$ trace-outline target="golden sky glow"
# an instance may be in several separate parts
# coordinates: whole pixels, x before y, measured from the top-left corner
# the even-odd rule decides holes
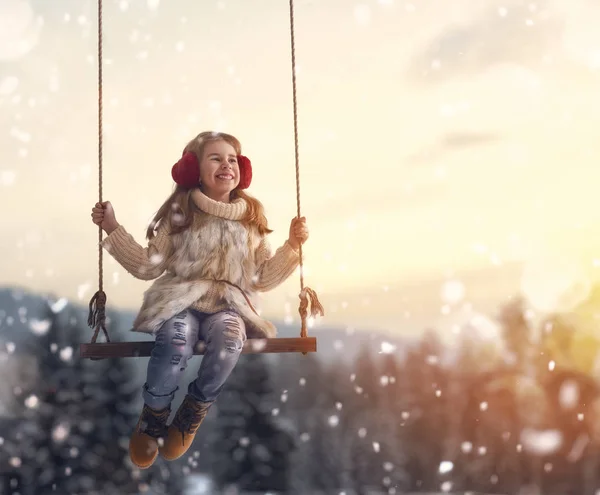
[[[522,265],[543,264],[525,287],[539,304],[552,300],[555,292],[597,276],[592,261],[600,252],[600,213],[595,200],[600,179],[598,130],[600,126],[600,32],[597,28],[600,6],[592,0],[535,2],[399,1],[298,0],[296,14],[302,208],[312,233],[306,248],[306,283],[317,290],[328,312],[324,323],[411,333],[439,321],[442,283],[453,277],[464,281],[466,299],[482,312],[491,311],[521,287]],[[142,243],[147,222],[171,190],[170,169],[187,140],[202,130],[221,129],[238,136],[255,169],[251,192],[264,202],[272,228],[274,248],[283,242],[296,207],[287,2],[272,0],[211,2],[105,1],[104,162],[104,199],[112,200],[119,221]],[[96,49],[95,2],[7,0],[0,5],[0,24],[15,21],[0,30],[0,195],[2,220],[0,284],[20,284],[86,302],[97,288],[97,232],[88,215],[97,197]],[[110,306],[136,308],[148,283],[134,280],[105,254],[105,277]],[[274,319],[297,314],[297,276],[263,299],[263,309]],[[543,260],[552,254],[567,261],[564,267]],[[581,264],[579,275],[569,275],[575,261]]]

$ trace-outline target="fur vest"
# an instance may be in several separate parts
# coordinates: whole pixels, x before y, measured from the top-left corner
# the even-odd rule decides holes
[[[135,276],[137,266],[145,279],[155,278],[161,274],[144,293],[143,303],[133,325],[133,331],[155,334],[166,321],[185,309],[192,308],[204,313],[213,313],[225,310],[234,310],[244,321],[248,338],[273,338],[277,333],[275,326],[257,314],[255,300],[257,291],[271,290],[286,280],[298,266],[299,260],[298,253],[286,243],[272,254],[265,238],[259,235],[256,229],[247,229],[240,221],[246,210],[246,202],[241,199],[229,204],[216,202],[195,189],[193,199],[201,211],[196,212],[192,226],[183,232],[170,235],[159,230],[156,241],[149,248],[139,265],[147,264],[144,270],[133,262],[133,247],[125,245],[134,242],[129,235],[117,234],[111,241],[109,236],[106,241],[110,245],[109,252]]]

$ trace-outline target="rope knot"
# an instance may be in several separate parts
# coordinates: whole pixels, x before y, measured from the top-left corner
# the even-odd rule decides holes
[[[102,330],[108,343],[110,341],[106,327],[106,314],[105,312],[107,297],[103,290],[98,290],[91,299],[89,305],[88,326],[94,329],[94,334],[91,343],[95,343],[100,330]]]
[[[310,306],[310,315],[313,319],[319,314],[324,317],[324,309],[318,298],[316,293],[313,289],[306,287],[301,290],[299,296],[300,300],[299,311],[302,323],[301,330],[301,337],[307,337],[306,320],[308,316]]]

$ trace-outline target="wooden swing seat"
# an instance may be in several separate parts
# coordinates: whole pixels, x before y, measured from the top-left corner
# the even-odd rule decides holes
[[[133,342],[80,343],[80,355],[83,358],[100,359],[110,358],[143,357],[149,357],[154,346],[154,341],[137,341]],[[289,353],[300,352],[304,354],[311,352],[316,352],[317,342],[316,337],[300,337],[298,338],[292,338],[248,339],[245,344],[241,354],[274,353]],[[205,351],[205,346],[204,342],[198,342],[194,350],[194,355],[203,355]]]

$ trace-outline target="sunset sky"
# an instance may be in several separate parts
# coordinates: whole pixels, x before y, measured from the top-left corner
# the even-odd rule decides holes
[[[317,290],[328,314],[321,324],[412,333],[465,316],[464,301],[472,303],[467,314],[489,313],[522,288],[539,310],[565,309],[583,296],[598,273],[593,260],[600,257],[600,209],[595,198],[600,184],[600,29],[600,4],[594,0],[523,2],[456,0],[374,0],[355,3],[344,0],[296,0],[296,29],[302,210],[312,234],[305,248],[306,284]],[[296,205],[288,1],[281,0],[213,1],[104,0],[104,199],[112,201],[119,221],[143,244],[146,224],[173,188],[169,170],[187,141],[202,130],[223,130],[238,136],[255,169],[251,193],[263,201],[274,233],[271,242],[276,249],[285,239]],[[98,196],[97,120],[96,3],[88,0],[4,0],[0,4],[0,285],[19,285],[87,303],[97,287],[97,232],[89,213]],[[105,286],[110,307],[136,309],[149,283],[133,279],[105,253]],[[278,319],[297,314],[298,276],[262,299],[265,315]],[[446,299],[455,297],[454,309],[442,309],[444,283],[455,280],[464,283],[446,286]]]

